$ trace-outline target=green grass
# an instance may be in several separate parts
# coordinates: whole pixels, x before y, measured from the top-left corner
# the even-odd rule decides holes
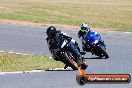
[[[89,23],[90,27],[105,28],[111,28],[116,30],[127,31],[132,31],[132,0],[82,0],[84,1],[80,0],[1,0],[0,3],[0,18],[7,19],[13,19],[23,21],[31,21],[37,23],[54,23],[63,24],[80,25],[80,23],[85,22]]]
[[[0,72],[11,71],[23,71],[38,70],[52,69],[55,68],[64,67],[64,64],[62,62],[56,61],[52,59],[48,59],[50,58],[44,56],[30,55],[19,55],[14,53],[10,53],[5,52],[1,53],[0,54]]]

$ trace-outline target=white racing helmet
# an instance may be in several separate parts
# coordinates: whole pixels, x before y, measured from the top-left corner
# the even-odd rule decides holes
[[[85,23],[83,23],[82,22],[81,27],[87,27],[89,26]]]
[[[88,28],[88,27],[87,23],[82,23],[81,26],[82,31],[83,30],[87,30]]]

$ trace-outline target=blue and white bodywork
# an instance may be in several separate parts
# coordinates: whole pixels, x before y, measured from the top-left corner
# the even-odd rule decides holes
[[[84,37],[84,40],[87,47],[87,51],[86,49],[87,52],[91,52],[91,53],[96,55],[100,57],[102,57],[109,58],[109,57],[106,51],[107,51],[106,48],[106,44],[105,46],[104,42],[101,37],[97,32],[89,31],[89,33],[88,31]]]

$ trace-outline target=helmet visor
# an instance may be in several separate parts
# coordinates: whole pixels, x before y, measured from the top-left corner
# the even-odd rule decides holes
[[[81,27],[82,30],[87,30],[87,27]]]

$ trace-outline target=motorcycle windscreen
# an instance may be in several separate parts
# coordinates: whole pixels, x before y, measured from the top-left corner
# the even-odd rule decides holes
[[[99,41],[100,41],[100,35],[94,32],[88,32],[85,37],[85,41],[86,40],[88,44],[93,44],[96,40]]]

